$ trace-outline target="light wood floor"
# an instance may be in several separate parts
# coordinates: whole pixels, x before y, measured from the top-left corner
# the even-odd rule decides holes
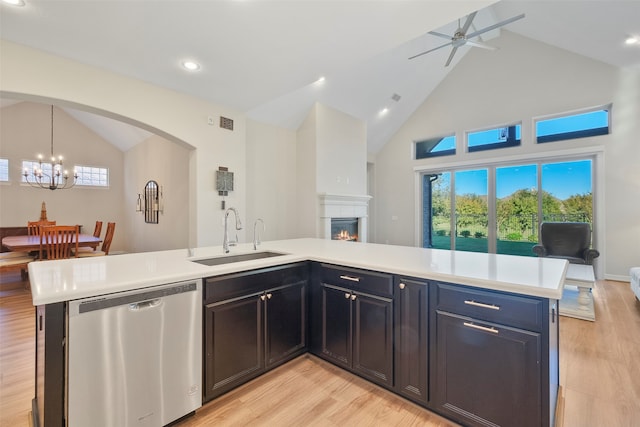
[[[450,426],[454,424],[382,389],[312,356],[303,356],[207,404],[192,417],[180,423],[179,427],[225,426]],[[596,310],[596,323],[565,317],[560,317],[560,372],[565,401],[563,425],[567,427],[638,426],[640,418],[640,302],[636,301],[626,282],[599,281],[593,291]],[[31,305],[30,293],[24,290],[19,276],[1,275],[0,280],[0,427],[28,427],[27,418],[34,393],[34,309]]]

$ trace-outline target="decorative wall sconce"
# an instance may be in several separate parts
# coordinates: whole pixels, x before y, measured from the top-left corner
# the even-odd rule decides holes
[[[225,201],[224,197],[227,196],[229,191],[233,191],[234,179],[234,173],[229,171],[227,167],[219,167],[219,169],[216,173],[216,189],[220,197],[221,195],[223,198],[221,205],[221,209],[224,210],[225,208]]]
[[[141,194],[138,194],[136,209],[136,212],[142,212],[145,216],[145,222],[148,223],[157,224],[159,219],[159,213],[163,213],[164,209],[163,192],[163,187],[158,185],[157,181],[151,180],[146,183],[144,191],[144,202],[142,199]]]

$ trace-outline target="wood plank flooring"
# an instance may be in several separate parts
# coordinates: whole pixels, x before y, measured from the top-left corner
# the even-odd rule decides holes
[[[220,426],[454,426],[456,425],[399,397],[312,356],[303,356],[205,405],[192,417],[180,422],[179,427]],[[637,426],[640,419],[640,303],[636,300],[627,282],[599,281],[593,291],[596,308],[596,323],[565,317],[560,317],[560,380],[564,394],[564,427]],[[34,312],[29,291],[24,290],[25,283],[19,283],[19,274],[0,276],[0,427],[28,427],[27,419],[34,393]]]

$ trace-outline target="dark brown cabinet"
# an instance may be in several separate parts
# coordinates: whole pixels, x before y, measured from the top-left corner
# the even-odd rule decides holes
[[[426,405],[429,399],[429,332],[428,328],[429,310],[429,288],[427,282],[403,277],[395,277],[394,281],[395,339],[394,343],[395,367],[395,386],[396,392],[418,403]]]
[[[204,401],[210,400],[224,393],[278,365],[306,351],[306,333],[308,268],[306,264],[292,265],[205,279],[204,332]]]
[[[313,307],[314,315],[312,334],[314,338],[314,353],[330,361],[346,368],[372,381],[387,387],[393,387],[393,318],[392,275],[326,265],[319,265],[316,269]]]
[[[549,425],[550,419],[544,415],[549,413],[549,389],[543,387],[545,375],[549,379],[549,360],[543,357],[549,346],[543,338],[543,330],[550,328],[545,312],[548,308],[548,300],[489,291],[449,284],[437,283],[432,286],[432,320],[434,327],[432,346],[434,350],[434,373],[432,390],[435,410],[465,425],[476,426],[534,426]]]

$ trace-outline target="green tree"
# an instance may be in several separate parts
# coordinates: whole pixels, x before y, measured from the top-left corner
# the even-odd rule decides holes
[[[569,216],[574,216],[575,220],[579,219],[579,216],[584,215],[584,221],[591,223],[592,221],[592,212],[593,202],[591,192],[586,194],[576,194],[571,196],[562,202],[562,206],[565,214]]]
[[[487,199],[476,194],[465,194],[456,196],[456,205],[457,223],[458,227],[466,227],[470,225],[475,224],[486,227],[488,223],[487,215],[488,211]]]

